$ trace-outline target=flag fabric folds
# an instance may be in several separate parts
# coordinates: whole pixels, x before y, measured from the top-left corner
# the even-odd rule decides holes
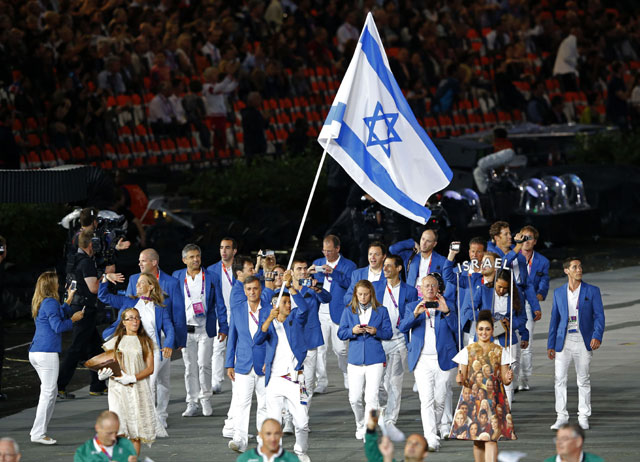
[[[354,54],[317,140],[362,189],[382,205],[418,222],[426,224],[431,212],[424,205],[432,194],[445,188],[451,182],[452,172],[427,134],[417,121],[393,76],[373,18],[369,12]]]

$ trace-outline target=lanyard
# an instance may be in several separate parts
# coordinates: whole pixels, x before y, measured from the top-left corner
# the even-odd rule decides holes
[[[112,456],[109,455],[109,454],[104,447],[100,442],[97,437],[96,435],[94,438],[94,440],[101,450],[105,455],[108,459],[110,461],[112,460]]]
[[[534,257],[534,253],[532,253],[532,255],[528,262],[527,269],[528,267],[528,273],[530,276],[531,271],[532,263]]]
[[[251,317],[256,325],[257,326],[259,326],[259,322],[257,318],[255,316],[251,310],[250,309],[249,313]],[[259,314],[260,308],[258,308],[258,316]]]
[[[229,275],[227,270],[223,262],[222,265],[223,271],[230,285],[234,285],[233,284],[231,277]]]
[[[393,303],[396,309],[397,311],[398,309],[398,317],[396,325],[396,327],[398,327],[400,322],[400,313],[398,308],[398,304],[393,294],[391,287],[387,284],[387,289]]]
[[[202,276],[201,297],[201,301],[202,299],[204,294],[205,282],[205,276],[204,271],[201,270]],[[185,276],[185,278],[184,283],[188,298],[191,299],[191,295],[188,287],[187,280],[187,276]]]

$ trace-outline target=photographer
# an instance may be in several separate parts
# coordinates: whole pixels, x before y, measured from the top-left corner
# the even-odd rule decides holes
[[[80,233],[77,241],[78,249],[74,257],[72,269],[70,273],[72,280],[76,282],[77,291],[70,304],[72,314],[83,309],[85,313],[84,318],[73,325],[72,340],[71,344],[60,367],[60,371],[58,379],[58,398],[63,399],[72,399],[76,396],[66,392],[66,387],[72,379],[78,362],[89,358],[102,352],[101,346],[102,342],[96,328],[98,280],[98,271],[95,263],[92,240],[93,230],[90,226]],[[91,377],[90,396],[99,396],[106,393],[106,386],[104,382],[99,380],[96,372],[90,371]]]

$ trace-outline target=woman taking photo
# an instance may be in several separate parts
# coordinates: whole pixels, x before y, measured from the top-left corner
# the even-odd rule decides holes
[[[382,380],[386,358],[381,341],[390,339],[393,333],[387,309],[380,304],[376,298],[374,288],[371,282],[367,280],[360,280],[355,286],[351,303],[349,309],[345,309],[342,315],[338,335],[341,340],[349,341],[347,374],[349,387],[349,399],[356,421],[356,438],[363,441],[366,431],[365,422],[365,416],[369,415],[370,411],[379,407],[378,398],[378,391]],[[364,407],[363,404],[363,389],[364,391]]]
[[[48,271],[41,274],[37,281],[32,303],[32,314],[36,327],[34,337],[29,350],[29,361],[36,370],[41,382],[41,389],[34,423],[30,433],[32,442],[48,445],[56,444],[56,440],[46,435],[48,425],[53,413],[57,391],[57,382],[59,370],[59,354],[61,350],[61,333],[72,329],[73,323],[83,319],[84,311],[78,311],[72,314],[69,304],[75,294],[75,290],[68,290],[66,302],[60,305],[58,292],[59,286],[57,274],[53,271]]]
[[[123,311],[117,328],[113,337],[103,345],[103,350],[115,350],[117,359],[123,373],[117,377],[113,377],[113,372],[110,368],[100,369],[99,378],[103,380],[110,378],[108,387],[109,391],[108,396],[109,410],[117,414],[120,421],[119,434],[131,440],[139,456],[142,442],[151,446],[157,436],[167,436],[164,428],[160,425],[156,415],[150,385],[148,378],[154,372],[154,344],[142,325],[139,311],[135,308],[128,308]]]
[[[484,365],[488,364],[491,368],[491,374],[494,384],[491,394],[487,399],[482,401],[479,417],[474,418],[469,428],[476,424],[477,428],[469,432],[470,439],[474,440],[474,462],[496,462],[498,453],[497,440],[506,439],[504,435],[507,425],[507,419],[511,421],[510,439],[517,439],[513,430],[510,409],[506,396],[504,386],[510,384],[513,379],[513,372],[509,366],[512,361],[508,351],[492,341],[493,331],[493,319],[490,311],[484,310],[479,313],[476,326],[477,342],[471,344],[461,350],[452,360],[460,365],[456,378],[457,384],[464,386],[458,404],[458,409],[463,402],[463,396],[470,396],[464,389],[472,386],[469,380],[470,366],[477,359]],[[499,368],[495,368],[490,359],[495,355],[501,359]],[[463,439],[460,435],[456,436],[450,435],[459,439]],[[490,422],[489,427],[486,422]]]

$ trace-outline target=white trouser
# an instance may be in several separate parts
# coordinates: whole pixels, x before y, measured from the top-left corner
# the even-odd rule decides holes
[[[513,378],[512,382],[508,385],[504,386],[510,408],[511,408],[513,400],[514,393],[514,389],[517,385],[520,367],[520,363],[521,351],[520,342],[512,344],[511,355],[510,359],[514,362],[511,363],[511,369],[513,373]],[[493,343],[500,344],[497,340]],[[508,353],[508,348],[506,347]]]
[[[452,405],[453,397],[453,393],[452,384],[455,379],[457,369],[455,368],[445,372],[449,373],[446,386],[446,391],[443,411],[439,422],[440,436],[443,437],[449,435],[453,420],[453,409]]]
[[[286,379],[282,377],[272,375],[266,389],[266,400],[267,416],[276,420],[282,424],[282,413],[286,400],[288,409],[292,416],[295,430],[296,442],[294,446],[294,452],[297,454],[306,454],[308,447],[308,407],[300,402],[300,384]]]
[[[418,390],[420,401],[421,416],[424,435],[430,445],[435,446],[438,440],[437,431],[437,424],[441,421],[445,406],[445,402],[447,395],[447,389],[450,385],[451,371],[443,371],[438,364],[437,355],[421,355],[414,371],[415,380],[418,386]]]
[[[585,346],[582,336],[579,332],[578,334],[568,334],[562,351],[556,352],[555,363],[555,406],[558,418],[569,419],[569,414],[567,411],[567,389],[568,369],[571,362],[573,360],[576,372],[578,391],[578,416],[588,418],[591,414],[591,409],[590,364],[592,356],[592,351],[588,351]]]
[[[347,368],[349,388],[349,400],[354,414],[357,430],[362,431],[365,425],[365,421],[371,410],[379,408],[379,389],[384,373],[384,366],[382,362],[370,365],[356,365],[348,364]],[[364,403],[363,400],[363,389],[364,391]]]
[[[527,318],[526,327],[529,333],[529,341],[527,349],[521,349],[521,368],[519,380],[522,383],[528,383],[528,380],[532,373],[533,365],[533,352],[532,347],[535,323],[531,314],[530,309],[527,301],[527,310],[526,308]]]
[[[242,374],[236,373],[233,391],[232,402],[230,406],[230,411],[233,415],[232,420],[234,431],[233,439],[242,443],[242,447],[246,447],[248,443],[248,431],[249,427],[252,399],[254,392],[257,400],[256,425],[259,431],[266,416],[267,409],[266,406],[264,376],[258,376],[252,368],[250,374]]]
[[[316,369],[318,348],[307,350],[307,355],[303,363],[304,383],[308,394],[307,405],[308,413],[311,406],[311,402],[316,383]],[[284,421],[291,421],[292,417],[288,409],[287,403],[285,403],[285,408]]]
[[[167,408],[170,400],[170,374],[171,358],[162,358],[162,350],[154,349],[154,371],[150,377],[150,385],[152,392],[152,401],[156,406],[156,413],[160,419],[166,419],[168,416]]]
[[[211,362],[212,372],[212,380],[211,378],[212,388],[220,386],[224,379],[225,373],[225,369],[224,367],[226,351],[227,339],[223,341],[219,341],[217,335],[213,340],[213,350]]]
[[[212,396],[211,385],[211,357],[213,349],[213,339],[208,337],[205,327],[196,327],[195,333],[188,333],[187,336],[186,348],[183,349],[183,356],[185,371],[186,402],[194,404],[203,399],[208,399]]]
[[[332,348],[338,359],[338,365],[344,375],[347,371],[347,353],[348,343],[339,339],[337,335],[339,325],[332,321],[329,313],[319,313],[319,319],[321,323],[321,328],[324,341],[324,345],[318,347],[317,360],[317,378],[318,386],[328,387],[328,379],[326,367],[326,357],[329,341],[331,339]]]
[[[34,422],[30,433],[31,439],[38,439],[46,436],[47,428],[54,410],[57,393],[57,382],[59,371],[59,354],[56,352],[29,352],[29,360],[31,364],[35,369],[41,382],[39,399]]]
[[[383,385],[380,395],[381,404],[385,406],[384,418],[386,423],[391,423],[395,425],[398,417],[401,404],[401,398],[404,374],[407,355],[407,349],[403,344],[400,348],[386,356],[387,362],[384,372]]]

